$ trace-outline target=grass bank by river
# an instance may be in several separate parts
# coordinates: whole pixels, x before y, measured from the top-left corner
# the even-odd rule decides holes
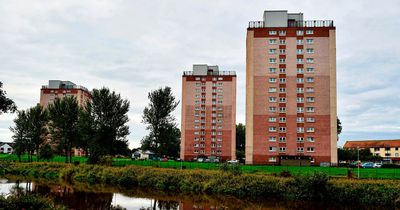
[[[228,172],[224,172],[213,170],[190,170],[168,169],[136,166],[118,167],[112,167],[92,165],[83,165],[75,166],[71,164],[55,163],[12,163],[7,167],[6,174],[20,175],[37,178],[58,179],[75,182],[90,183],[96,183],[116,185],[127,188],[138,186],[151,188],[165,191],[227,195],[231,195],[241,197],[249,197],[272,198],[292,200],[317,200],[365,205],[371,205],[394,206],[396,200],[400,199],[400,181],[390,180],[364,180],[342,179],[328,179],[326,175],[317,173],[291,178],[286,178],[255,174],[250,174],[234,175]]]

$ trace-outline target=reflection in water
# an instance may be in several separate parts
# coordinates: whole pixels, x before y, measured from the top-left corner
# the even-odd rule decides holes
[[[180,194],[136,188],[127,190],[108,186],[81,184],[71,184],[55,182],[51,183],[48,181],[35,180],[35,182],[22,182],[14,178],[10,180],[4,179],[0,181],[0,193],[5,194],[37,193],[41,195],[52,197],[56,203],[66,205],[69,209],[102,210],[120,210],[124,209],[157,210],[215,210],[230,209],[237,210],[241,209],[274,210],[301,209],[313,210],[320,209],[359,209],[354,206],[350,207],[337,204],[316,203],[308,202],[289,202],[261,199],[263,200],[249,200],[239,199],[227,196],[194,195]]]

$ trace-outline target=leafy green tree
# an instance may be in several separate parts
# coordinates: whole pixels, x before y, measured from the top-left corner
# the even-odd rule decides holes
[[[13,112],[17,111],[17,107],[12,99],[6,97],[6,91],[2,90],[3,84],[4,83],[0,82],[0,116],[2,113]]]
[[[39,153],[40,159],[50,160],[54,155],[53,149],[52,149],[50,145],[46,143],[47,144],[44,144],[41,148]]]
[[[48,133],[47,126],[46,127],[48,120],[48,115],[47,110],[40,105],[39,104],[36,106],[31,108],[27,111],[28,121],[28,135],[30,139],[30,140],[34,146],[34,150],[36,151],[36,154],[39,154],[41,145],[43,144]],[[39,155],[36,157],[39,158]]]
[[[108,154],[110,155],[114,155],[126,152],[127,148],[127,140],[126,138],[129,134],[129,127],[127,124],[129,120],[127,113],[129,112],[129,101],[121,98],[120,94],[115,93],[115,91],[111,91],[107,88],[104,87],[100,89],[94,89],[92,92],[92,98],[91,102],[88,102],[84,110],[84,115],[86,119],[90,120],[86,126],[86,138],[89,150],[89,162],[93,163],[97,163],[101,157]]]
[[[337,140],[339,140],[339,135],[341,134],[342,130],[342,124],[339,118],[337,118]]]
[[[13,138],[14,146],[14,152],[18,157],[18,158],[21,163],[21,155],[25,153],[27,149],[29,143],[28,132],[28,118],[26,113],[23,109],[22,111],[18,111],[17,116],[14,120],[15,127],[10,127],[10,130],[15,134],[11,137]]]
[[[242,160],[244,158],[245,154],[245,135],[246,130],[245,129],[245,125],[241,123],[240,123],[236,125],[236,155],[238,160]]]
[[[172,94],[172,91],[170,87],[166,87],[164,88],[160,88],[149,93],[148,98],[150,102],[143,112],[142,121],[143,123],[147,124],[146,129],[150,131],[149,135],[142,140],[143,146],[151,150],[160,156],[163,155],[175,156],[177,154],[175,152],[169,153],[171,151],[175,151],[179,150],[179,144],[177,144],[179,136],[178,128],[176,127],[175,118],[171,113],[175,110],[179,103]]]
[[[75,97],[68,96],[61,99],[56,99],[53,103],[48,105],[49,115],[49,125],[51,136],[52,141],[60,147],[64,153],[66,159],[65,162],[72,162],[72,149],[78,141],[79,134],[78,129],[78,120],[79,116],[80,108],[77,101]]]

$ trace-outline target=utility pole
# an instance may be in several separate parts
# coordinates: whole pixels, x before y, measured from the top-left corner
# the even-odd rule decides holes
[[[357,163],[358,169],[358,180],[360,177],[360,166],[359,151],[359,147],[357,147],[357,155],[358,159]]]

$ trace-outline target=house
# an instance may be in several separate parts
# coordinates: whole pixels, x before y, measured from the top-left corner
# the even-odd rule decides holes
[[[395,163],[400,164],[400,139],[396,139],[392,140],[366,140],[348,141],[344,144],[343,148],[348,149],[370,149],[371,153],[376,156],[380,156],[384,158],[382,159],[388,161]]]
[[[153,159],[155,154],[153,152],[146,150],[145,151],[141,150],[138,150],[132,154],[132,159],[137,159],[144,160]]]
[[[14,143],[8,142],[0,142],[0,153],[4,153],[9,154],[13,153],[14,149],[13,151]]]

